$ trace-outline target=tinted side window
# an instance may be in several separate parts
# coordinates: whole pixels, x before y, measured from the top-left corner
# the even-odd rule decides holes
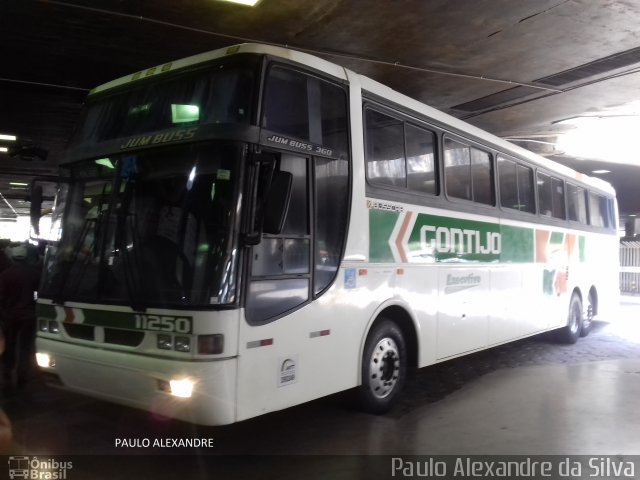
[[[518,189],[516,163],[499,156],[498,159],[498,173],[500,193],[500,202],[503,207],[519,210]]]
[[[276,65],[269,70],[266,86],[262,125],[267,129],[298,138],[342,152],[348,151],[348,129],[347,98],[345,90],[341,87],[313,76]]]
[[[552,216],[553,211],[552,200],[552,192],[551,179],[547,174],[537,173],[538,197],[538,202],[541,215],[548,216]]]
[[[552,177],[552,187],[553,209],[553,217],[562,219],[566,219],[565,205],[564,182],[558,178]]]
[[[366,146],[367,176],[371,183],[399,187],[406,187],[406,179],[403,122],[397,119],[367,108],[365,116],[366,130]]]
[[[308,76],[298,72],[276,66],[271,69],[268,75],[263,118],[263,125],[268,129],[299,138],[309,140],[309,118],[307,84]]]
[[[435,135],[431,132],[407,123],[405,127],[406,143],[406,153],[407,187],[411,190],[432,194],[436,194],[437,190],[435,160]]]
[[[589,216],[591,225],[599,227],[613,228],[615,223],[613,209],[613,204],[611,200],[601,195],[589,191]]]
[[[471,160],[470,156],[469,147],[466,145],[447,138],[444,143],[444,166],[445,182],[447,193],[450,197],[472,200],[472,185],[470,171]]]
[[[282,154],[279,164],[280,169],[291,173],[293,177],[291,200],[283,231],[278,235],[264,234],[259,244],[253,247],[252,254],[251,279],[249,285],[247,299],[247,318],[254,323],[262,323],[302,304],[308,300],[311,274],[310,260],[311,256],[311,240],[309,218],[309,159],[297,155]]]
[[[473,201],[489,205],[494,205],[493,178],[493,169],[490,154],[457,141],[445,138],[444,146],[445,152],[444,172],[447,191],[449,196]]]
[[[326,146],[346,152],[348,149],[348,128],[347,99],[346,92],[341,88],[335,85],[325,82],[321,82],[320,92],[321,96],[320,100],[321,120],[321,142],[323,146]],[[316,141],[313,137],[311,141]]]
[[[315,260],[314,275],[314,295],[318,294],[332,282],[337,272],[344,242],[346,236],[349,210],[348,208],[349,192],[348,176],[349,170],[347,160],[335,160],[316,157],[315,162],[315,249],[314,256]]]
[[[610,198],[606,198],[605,200],[607,208],[608,215],[607,216],[608,220],[607,223],[607,227],[612,228],[612,229],[616,227],[616,221],[615,214],[614,201]]]
[[[535,195],[534,190],[533,169],[522,165],[517,165],[517,173],[518,191],[519,207],[521,211],[525,211],[531,213],[535,213]]]
[[[568,220],[579,222],[583,224],[587,224],[586,192],[584,188],[568,183],[567,185]]]
[[[491,156],[486,152],[470,147],[471,161],[471,169],[473,185],[473,201],[489,205],[494,205],[493,178],[493,170],[491,160]]]
[[[561,179],[538,172],[537,178],[538,190],[538,197],[540,212],[541,215],[549,216],[562,219],[566,219],[565,210],[564,183]]]

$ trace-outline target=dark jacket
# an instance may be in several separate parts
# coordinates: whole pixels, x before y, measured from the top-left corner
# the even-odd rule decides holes
[[[35,307],[34,292],[38,289],[39,283],[39,271],[38,269],[23,262],[17,262],[0,273],[0,304],[5,322],[22,322],[35,320]]]

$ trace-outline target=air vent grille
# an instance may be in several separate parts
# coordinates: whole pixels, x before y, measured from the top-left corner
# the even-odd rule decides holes
[[[536,80],[534,82],[548,86],[558,87],[624,67],[638,63],[640,63],[640,46],[633,49],[618,53],[562,72]]]

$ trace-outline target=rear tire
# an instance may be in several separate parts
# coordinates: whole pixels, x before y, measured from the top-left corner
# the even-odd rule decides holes
[[[567,319],[567,325],[557,331],[556,337],[561,343],[572,344],[576,343],[581,334],[583,326],[583,317],[582,302],[579,296],[575,292],[571,297]]]
[[[407,365],[407,354],[405,342],[402,332],[396,323],[387,319],[381,319],[373,328],[369,334],[364,349],[362,363],[362,383],[360,387],[360,404],[362,409],[367,412],[377,414],[382,414],[389,411],[400,395],[406,379]]]
[[[587,303],[587,307],[586,316],[583,320],[582,327],[580,333],[580,337],[586,337],[590,333],[594,316],[595,306],[595,300],[594,295],[591,291],[588,296]]]

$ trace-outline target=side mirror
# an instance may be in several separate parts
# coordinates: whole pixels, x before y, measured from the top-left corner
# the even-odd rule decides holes
[[[42,186],[35,182],[31,184],[30,205],[30,217],[31,225],[37,238],[40,234],[39,225],[41,214],[43,198],[43,191]]]
[[[292,187],[293,175],[289,172],[279,171],[273,173],[273,177],[269,191],[266,200],[264,209],[263,232],[269,234],[280,234],[284,226],[290,202]]]
[[[69,182],[67,179],[51,176],[41,176],[33,179],[31,183],[29,196],[30,204],[30,220],[33,231],[34,239],[40,239],[40,220],[42,216],[51,213],[51,206],[55,198],[56,192],[60,184]],[[45,207],[43,211],[43,206]]]

